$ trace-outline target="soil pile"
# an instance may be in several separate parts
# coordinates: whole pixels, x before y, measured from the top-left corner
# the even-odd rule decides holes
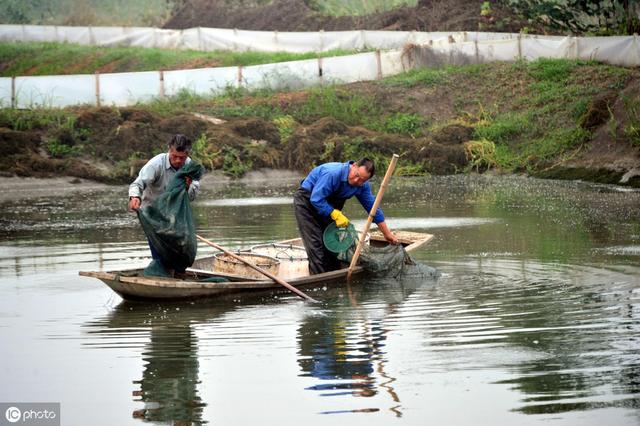
[[[302,0],[276,0],[272,4],[250,8],[233,6],[222,0],[185,0],[165,24],[164,28],[179,29],[197,27],[228,28],[267,31],[338,31],[353,30],[444,31],[488,31],[517,32],[525,26],[537,32],[544,32],[543,28],[532,28],[531,24],[516,16],[508,9],[492,3],[490,15],[481,16],[482,0],[420,0],[416,7],[402,7],[388,11],[359,17],[349,16],[336,17],[323,15],[313,10]]]
[[[255,117],[221,119],[197,113],[184,113],[169,117],[162,117],[138,108],[102,108],[77,109],[74,128],[54,131],[45,127],[22,131],[0,126],[0,137],[3,141],[0,164],[4,176],[50,177],[64,175],[106,182],[122,183],[131,181],[149,158],[165,149],[173,134],[181,132],[196,141],[192,156],[210,170],[219,170],[233,177],[238,177],[250,170],[265,168],[289,169],[306,172],[322,161],[342,161],[351,154],[355,160],[365,155],[386,159],[396,152],[404,153],[413,166],[438,174],[453,173],[467,164],[462,143],[443,145],[430,136],[418,140],[407,137],[376,132],[356,126],[348,126],[337,120],[327,117],[305,124],[299,124],[293,133],[283,141],[274,123]]]

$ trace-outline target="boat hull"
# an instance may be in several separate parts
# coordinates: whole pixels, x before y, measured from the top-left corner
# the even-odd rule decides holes
[[[207,298],[218,298],[243,294],[252,294],[280,292],[289,292],[286,288],[269,279],[251,279],[217,271],[188,268],[186,277],[182,279],[142,276],[142,269],[134,269],[103,272],[99,271],[79,272],[80,275],[99,279],[125,300],[177,300]],[[348,270],[347,265],[341,269],[320,274],[297,277],[287,281],[290,285],[302,289],[345,281]],[[398,232],[398,237],[409,253],[425,244],[434,237],[430,234],[425,234]],[[209,265],[213,256],[197,259],[196,265]],[[202,282],[208,278],[219,277],[229,280],[222,282]],[[352,276],[356,277],[364,272],[363,267],[355,266]],[[371,241],[381,243],[385,240],[376,236],[372,236]],[[289,240],[280,243],[294,244],[300,240]]]

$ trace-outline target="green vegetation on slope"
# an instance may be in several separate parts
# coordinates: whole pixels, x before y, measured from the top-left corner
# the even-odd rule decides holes
[[[269,53],[263,52],[235,52],[221,51],[205,52],[189,50],[177,50],[131,47],[103,47],[85,46],[67,43],[0,43],[0,76],[91,74],[95,72],[126,72],[213,67],[244,66],[309,59],[319,57],[337,56],[353,54],[353,51],[335,50],[319,53],[305,53],[301,54],[282,52]]]
[[[418,0],[311,0],[307,3],[312,9],[326,15],[337,16],[358,16],[382,12],[405,6],[416,7]]]
[[[637,70],[581,61],[544,59],[533,62],[499,63],[415,70],[379,81],[342,86],[325,86],[302,91],[280,92],[262,90],[250,93],[243,89],[229,89],[225,95],[216,97],[196,95],[186,90],[175,96],[136,106],[137,113],[114,108],[114,122],[121,123],[133,114],[149,117],[125,128],[132,141],[153,131],[161,120],[174,120],[168,128],[174,131],[183,121],[174,118],[196,113],[228,120],[232,133],[242,128],[242,136],[201,129],[204,124],[190,124],[193,138],[198,140],[197,156],[210,168],[219,168],[236,177],[253,167],[280,166],[303,169],[316,162],[367,155],[384,165],[390,151],[404,153],[401,174],[445,173],[493,169],[506,172],[524,171],[533,174],[579,155],[595,137],[607,137],[610,144],[634,146],[638,144],[640,123],[640,74]],[[0,110],[0,127],[24,131],[35,129],[57,136],[49,138],[48,151],[55,157],[70,157],[91,152],[95,136],[90,129],[76,123],[74,109],[26,111]],[[145,151],[128,152],[129,160],[149,156]],[[104,109],[85,108],[78,109],[85,114],[103,114]],[[68,149],[59,145],[79,146],[64,140],[82,141],[80,148]],[[253,120],[251,124],[234,125],[232,120]],[[110,130],[103,132],[116,142],[118,137]],[[440,167],[432,161],[436,155],[443,159]],[[467,161],[460,161],[457,153],[462,151]],[[272,141],[265,146],[261,139]]]
[[[0,4],[0,23],[11,24],[69,25],[116,26],[162,26],[169,16],[176,2],[172,0],[2,0]]]

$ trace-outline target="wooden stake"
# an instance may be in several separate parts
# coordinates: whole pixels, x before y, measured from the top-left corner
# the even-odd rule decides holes
[[[378,191],[376,198],[370,212],[366,223],[351,261],[347,274],[347,281],[351,280],[353,269],[356,265],[365,241],[366,235],[370,227],[387,185],[395,169],[399,157],[397,154],[393,154],[393,156],[385,175],[380,188]]]

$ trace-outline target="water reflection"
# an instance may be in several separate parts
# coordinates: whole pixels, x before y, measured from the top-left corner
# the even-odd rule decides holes
[[[385,209],[392,227],[433,231],[437,238],[415,256],[444,272],[438,282],[403,287],[385,282],[361,282],[352,288],[322,289],[311,294],[325,304],[308,307],[294,297],[204,304],[111,305],[118,297],[97,281],[76,276],[78,270],[112,270],[147,264],[148,251],[142,232],[122,201],[126,187],[74,196],[40,196],[3,203],[0,212],[0,340],[5,384],[0,390],[3,399],[22,398],[62,399],[74,424],[204,423],[277,424],[285,411],[295,424],[321,425],[343,416],[352,424],[380,425],[395,421],[419,425],[431,419],[440,424],[477,424],[479,416],[490,416],[488,423],[499,425],[549,423],[576,424],[637,424],[640,420],[640,248],[640,192],[577,183],[485,176],[395,179],[385,195]],[[251,187],[237,183],[206,189],[194,207],[199,231],[233,250],[298,235],[289,200],[295,186],[275,187],[263,181]],[[85,379],[100,383],[107,402],[84,391]],[[355,220],[364,216],[357,205],[345,214]],[[100,403],[97,413],[85,408]],[[230,206],[216,200],[234,199]]]
[[[134,387],[132,391],[134,401],[142,403],[144,407],[133,410],[132,417],[154,422],[169,422],[182,425],[207,423],[203,418],[203,410],[206,405],[199,393],[199,360],[198,351],[199,343],[194,328],[195,324],[208,321],[231,310],[231,306],[188,303],[145,304],[122,302],[114,308],[105,318],[85,324],[89,334],[101,336],[98,347],[108,347],[112,339],[114,344],[125,345],[133,343],[139,344],[144,340],[142,355],[144,366],[140,379],[133,381]]]
[[[386,371],[389,355],[385,349],[388,334],[390,330],[387,321],[410,295],[418,289],[437,285],[437,277],[403,282],[386,279],[375,279],[370,277],[353,284],[347,283],[345,288],[340,289],[337,298],[333,298],[330,303],[330,311],[314,312],[304,316],[298,329],[298,361],[304,377],[312,377],[318,380],[317,384],[306,388],[324,397],[336,397],[347,396],[370,398],[385,393],[384,406],[397,417],[402,417],[402,406],[400,397],[392,384],[397,380]],[[381,411],[379,399],[365,407],[339,410],[323,411],[322,414],[367,413]]]

